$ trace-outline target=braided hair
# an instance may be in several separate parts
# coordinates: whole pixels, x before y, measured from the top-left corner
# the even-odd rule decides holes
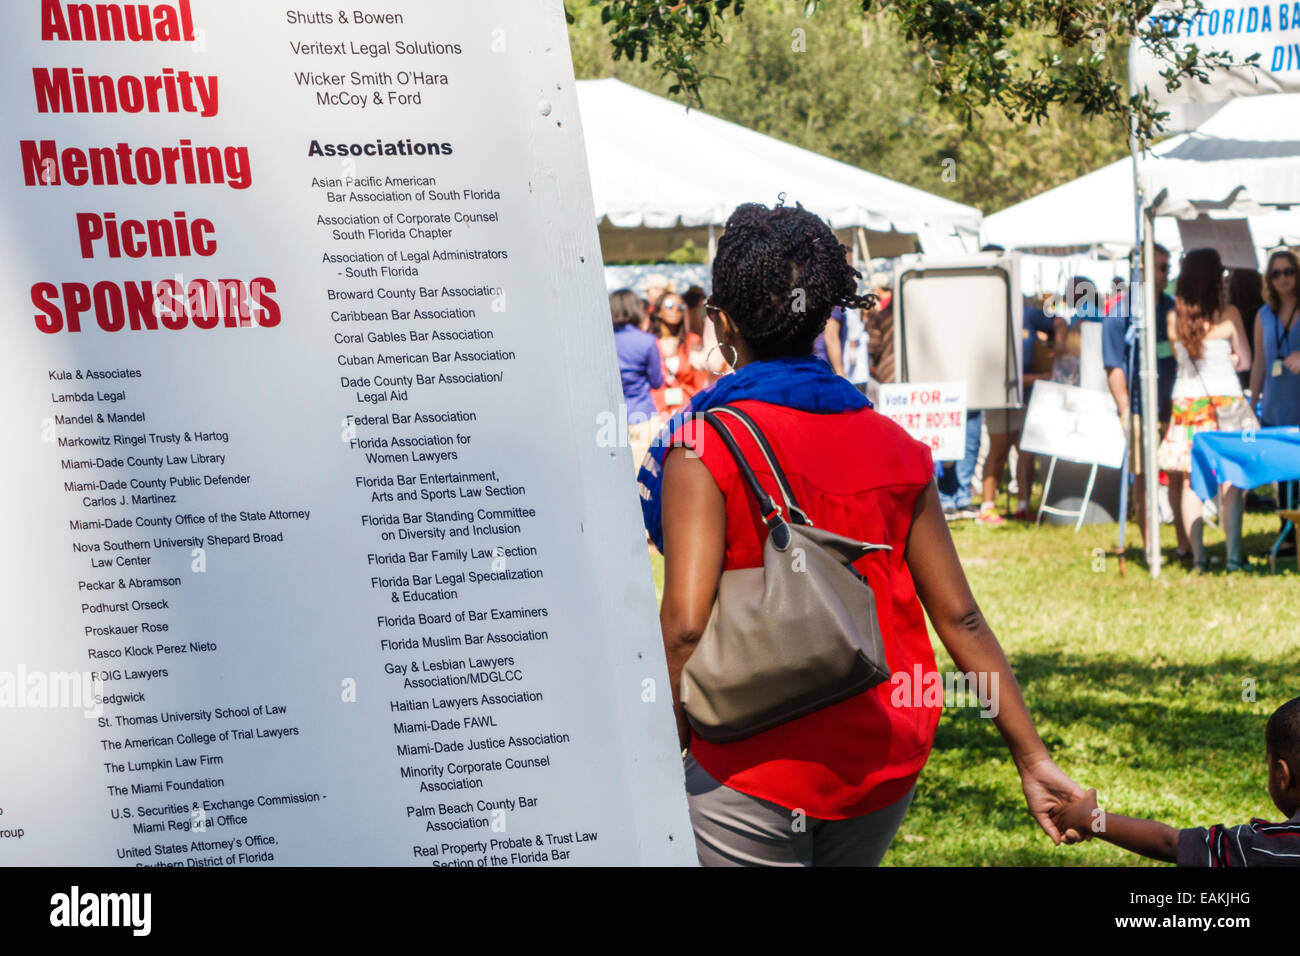
[[[731,315],[747,345],[759,359],[808,354],[834,308],[872,308],[876,296],[857,294],[860,273],[846,262],[846,248],[823,221],[801,206],[768,208],[762,204],[748,203],[735,208],[718,243],[713,269],[713,305]]]

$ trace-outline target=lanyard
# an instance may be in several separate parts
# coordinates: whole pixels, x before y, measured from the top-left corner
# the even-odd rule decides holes
[[[1278,331],[1276,337],[1276,351],[1279,359],[1286,357],[1290,351],[1289,347],[1286,352],[1283,352],[1283,345],[1289,345],[1290,334],[1295,325],[1294,318],[1297,310],[1294,305],[1289,313],[1292,320],[1289,326],[1284,325],[1281,317],[1277,315],[1278,327]]]

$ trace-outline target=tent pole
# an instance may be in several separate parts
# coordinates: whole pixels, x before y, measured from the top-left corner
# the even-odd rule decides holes
[[[1141,357],[1142,369],[1141,379],[1143,407],[1142,430],[1145,495],[1148,564],[1153,578],[1160,577],[1162,555],[1160,546],[1159,475],[1156,459],[1157,455],[1159,418],[1156,326],[1157,291],[1153,281],[1146,281],[1142,288],[1144,298]],[[1154,275],[1154,216],[1148,207],[1144,213],[1143,269],[1146,275]]]
[[[1130,312],[1138,326],[1140,341],[1138,353],[1141,370],[1142,435],[1140,449],[1146,501],[1135,504],[1146,509],[1146,555],[1151,577],[1158,578],[1161,570],[1160,517],[1158,505],[1159,477],[1156,468],[1159,411],[1157,386],[1155,317],[1156,295],[1153,283],[1144,278],[1153,274],[1154,256],[1154,221],[1145,201],[1140,174],[1140,151],[1137,130],[1137,117],[1130,106],[1136,91],[1131,44],[1129,50],[1129,136],[1132,161],[1135,232],[1136,236],[1129,292]],[[1131,401],[1133,393],[1131,378],[1128,384]],[[1126,521],[1126,515],[1120,515],[1121,522]]]
[[[1140,305],[1137,300],[1141,277],[1141,262],[1138,253],[1142,243],[1141,218],[1141,187],[1139,171],[1139,153],[1136,132],[1136,120],[1130,111],[1129,120],[1129,140],[1132,172],[1134,217],[1134,242],[1129,259],[1130,273],[1127,300],[1130,329],[1138,319]],[[1117,551],[1122,576],[1125,571],[1125,562],[1130,472],[1128,447],[1132,440],[1131,427],[1125,436],[1126,453],[1121,468],[1120,494],[1118,506],[1118,530]],[[1130,344],[1128,360],[1126,364],[1126,387],[1132,412],[1136,344]],[[1134,93],[1134,85],[1132,81],[1132,54],[1129,50],[1130,99]]]

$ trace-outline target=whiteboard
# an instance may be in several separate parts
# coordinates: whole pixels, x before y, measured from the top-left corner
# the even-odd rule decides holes
[[[966,381],[970,409],[1018,407],[1021,402],[1023,300],[1019,293],[1018,257],[985,254],[964,259],[932,263],[922,260],[901,270],[896,279],[898,318],[896,329],[900,359],[897,366],[898,381],[927,382]]]

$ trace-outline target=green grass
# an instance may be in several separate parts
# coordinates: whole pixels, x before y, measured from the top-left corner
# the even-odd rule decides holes
[[[1262,735],[1267,717],[1279,704],[1300,693],[1300,582],[1293,558],[1284,559],[1276,576],[1256,557],[1264,573],[1196,576],[1173,561],[1173,529],[1162,529],[1167,560],[1160,580],[1151,580],[1142,559],[1135,525],[1131,525],[1126,577],[1114,556],[1097,557],[1115,545],[1116,526],[1031,528],[1010,522],[1002,528],[983,528],[968,521],[951,526],[974,593],[1010,659],[1038,728],[1058,764],[1084,787],[1097,787],[1101,805],[1112,812],[1155,818],[1176,827],[1242,823],[1255,816],[1279,818],[1267,794]],[[1078,847],[1054,847],[1027,813],[1013,764],[992,722],[965,708],[944,710],[931,758],[920,776],[917,795],[884,865],[1160,865],[1097,840]],[[1247,514],[1244,551],[1258,556],[1271,546],[1279,525],[1272,515]],[[1209,553],[1223,557],[1222,535],[1207,528]],[[941,672],[954,667],[932,634]],[[662,591],[662,559],[651,556],[657,590]],[[1254,680],[1255,701],[1243,700],[1243,681]]]

